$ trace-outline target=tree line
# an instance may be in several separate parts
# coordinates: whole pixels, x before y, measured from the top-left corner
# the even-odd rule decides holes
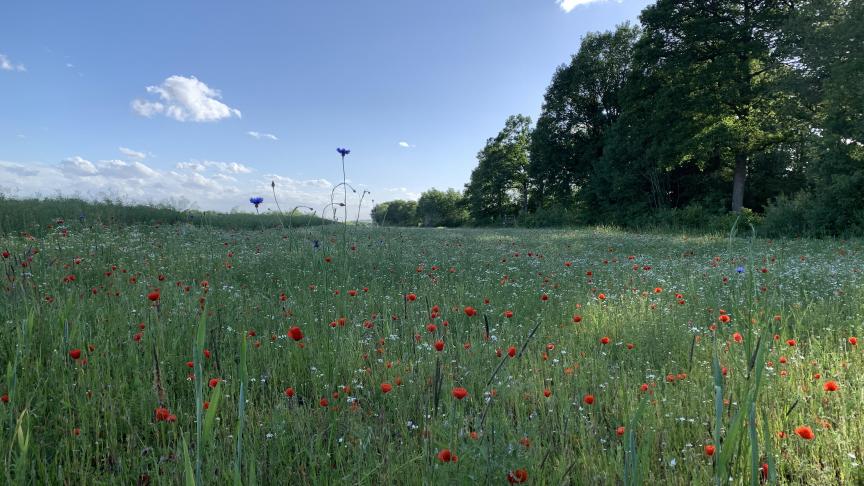
[[[509,116],[500,132],[485,142],[464,192],[429,190],[417,202],[394,201],[376,206],[372,217],[377,223],[412,226],[614,224],[630,227],[658,226],[707,227],[726,224],[740,217],[772,234],[864,234],[864,2],[853,0],[660,0],[642,11],[638,25],[625,24],[607,32],[585,35],[576,54],[553,73],[537,123],[522,115]]]

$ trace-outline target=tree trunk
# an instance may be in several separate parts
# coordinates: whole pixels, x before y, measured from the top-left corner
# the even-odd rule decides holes
[[[732,212],[740,212],[743,207],[744,192],[747,172],[747,162],[748,158],[746,154],[742,153],[738,153],[735,157],[735,166],[733,178],[732,205]]]

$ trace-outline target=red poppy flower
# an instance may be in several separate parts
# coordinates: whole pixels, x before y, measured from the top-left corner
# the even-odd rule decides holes
[[[619,426],[616,430],[616,435],[619,436],[619,437],[624,435],[625,431],[625,427],[623,426]]]
[[[720,315],[718,319],[722,322],[725,323],[731,322],[730,321],[731,319],[729,315],[723,314],[724,315]]]
[[[540,298],[542,302],[543,301],[548,301],[549,298],[547,294],[543,293]]]
[[[548,398],[550,397],[552,393],[550,389],[546,388],[548,389],[544,389],[543,393],[546,398]]]
[[[710,457],[714,455],[716,448],[714,445],[705,445],[704,450],[706,455]]]
[[[816,436],[812,430],[809,426],[800,426],[795,429],[795,433],[802,438],[806,440],[811,440]]]
[[[467,306],[464,309],[464,313],[469,317],[473,317],[475,314],[476,316],[476,311],[473,307],[469,306]]]
[[[463,399],[468,395],[468,391],[463,387],[454,387],[451,392],[452,396],[459,400]]]
[[[509,310],[505,310],[503,314],[505,318],[512,318],[513,316],[513,311]]]
[[[513,484],[525,483],[528,478],[528,472],[524,469],[516,469],[518,470],[508,472],[507,479],[508,483]]]
[[[290,328],[288,332],[288,336],[295,341],[299,341],[303,339],[304,336],[302,331],[298,326],[294,326]]]
[[[605,300],[606,298],[606,297],[605,293],[601,293],[596,297],[600,300]]]
[[[210,388],[215,388],[218,384],[220,380],[218,379],[220,378],[213,378],[211,379],[210,379],[208,384]]]
[[[439,339],[435,341],[434,346],[437,351],[443,351],[444,347],[444,341]]]
[[[410,293],[406,295],[406,300],[411,302],[416,301],[417,297],[416,294],[412,293]]]
[[[382,393],[386,394],[392,391],[392,385],[389,383],[382,383],[380,386]]]
[[[830,392],[838,391],[839,387],[838,383],[832,380],[828,380],[830,381],[825,382],[823,386],[824,390]]]
[[[739,332],[735,332],[733,335],[733,338],[735,342],[740,343],[743,341],[743,337]]]
[[[796,346],[797,343],[795,339],[789,339],[788,338],[787,343],[790,347],[792,347]]]
[[[167,421],[170,415],[170,411],[166,408],[164,407],[160,407],[156,409],[155,410],[155,419],[157,422],[162,421]]]
[[[588,405],[592,405],[594,403],[595,399],[595,397],[594,396],[590,394],[586,394],[583,398],[583,402]]]
[[[582,316],[580,315],[574,315],[572,319],[574,323],[578,323],[582,321]]]
[[[640,387],[640,389],[642,392],[646,392],[648,390],[649,386],[647,383],[643,383]]]
[[[610,340],[610,338],[605,336],[600,339],[600,343],[606,345],[604,344],[609,344]]]
[[[147,297],[150,301],[154,302],[159,300],[160,298],[160,292],[158,290],[148,293]]]
[[[69,351],[68,356],[74,360],[78,360],[81,356],[81,350],[76,348]]]
[[[291,398],[295,395],[295,390],[291,387],[289,387],[285,389],[284,394],[286,397]]]
[[[442,449],[437,455],[438,459],[443,463],[451,462],[452,458],[452,455],[449,449]]]
[[[9,398],[8,394],[2,394],[4,395],[0,396],[0,402],[4,403],[4,404],[8,403],[10,399]]]
[[[510,346],[508,349],[508,356],[512,358],[515,357],[516,353],[516,349],[515,346]]]
[[[322,407],[326,407],[329,405],[329,401],[325,398],[321,398],[319,402],[319,405]]]
[[[848,343],[853,346],[857,346],[857,338],[853,336],[848,338]]]

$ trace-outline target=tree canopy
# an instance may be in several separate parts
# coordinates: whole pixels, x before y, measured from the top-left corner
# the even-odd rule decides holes
[[[624,24],[611,31],[586,34],[572,58],[554,71],[535,127],[525,115],[509,116],[499,134],[489,138],[477,155],[476,165],[463,193],[428,190],[417,205],[417,222],[430,226],[573,223],[610,223],[631,226],[670,224],[685,226],[724,225],[742,215],[775,234],[864,234],[864,54],[864,2],[843,0],[659,0],[644,9],[637,25]]]

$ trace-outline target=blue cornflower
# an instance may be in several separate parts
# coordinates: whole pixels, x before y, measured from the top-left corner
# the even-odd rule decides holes
[[[736,270],[737,273],[740,274],[744,273],[745,272],[745,268],[742,266],[738,266]]]
[[[253,197],[248,200],[255,206],[256,210],[263,201],[264,201],[263,197]]]
[[[337,152],[344,158],[346,155],[350,154],[350,150],[345,148],[337,148]]]

